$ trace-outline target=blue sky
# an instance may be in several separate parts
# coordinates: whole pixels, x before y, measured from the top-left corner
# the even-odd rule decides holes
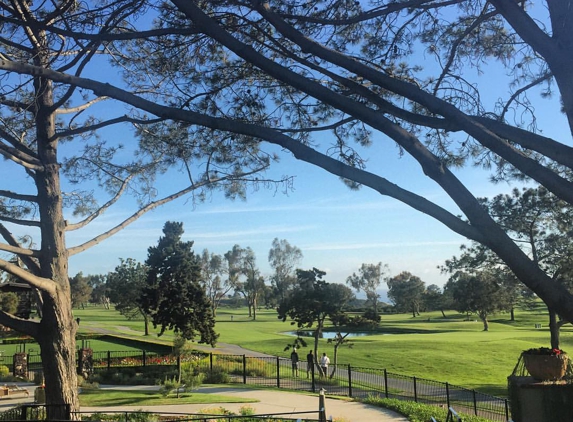
[[[268,147],[269,151],[278,152],[282,160],[271,169],[270,176],[279,177],[286,174],[295,176],[293,190],[287,194],[270,190],[249,191],[247,201],[230,201],[215,193],[208,201],[195,206],[188,200],[178,200],[146,215],[112,238],[70,260],[70,275],[81,271],[85,274],[106,273],[114,269],[120,258],[133,258],[144,262],[149,246],[156,244],[166,220],[184,222],[186,239],[195,241],[195,252],[200,253],[204,248],[221,255],[237,244],[254,249],[262,275],[270,275],[267,257],[273,238],[285,239],[302,250],[304,257],[301,268],[316,267],[327,272],[326,280],[341,283],[364,263],[382,262],[389,265],[391,276],[406,270],[418,276],[427,284],[443,285],[448,278],[436,269],[447,259],[458,253],[460,244],[468,242],[431,218],[370,190],[351,191],[335,177],[319,169],[297,161],[287,153]],[[392,142],[378,136],[369,153],[368,167],[378,174],[455,212],[455,207],[441,189],[423,175],[419,166],[406,156],[401,158]],[[538,124],[545,134],[564,141],[563,134],[570,140],[564,116],[559,111],[559,102],[555,99],[544,103],[537,109]],[[67,240],[68,246],[74,246],[108,229],[131,214],[135,210],[124,205],[109,211],[83,231],[69,234]],[[457,173],[476,196],[491,196],[511,190],[508,184],[492,185],[486,172],[467,167]],[[481,85],[480,93],[485,103],[491,104],[508,92],[507,79],[493,78],[487,73],[485,78],[469,67],[463,75]],[[5,161],[0,167],[1,188],[19,190],[24,174],[14,174]],[[112,128],[104,136],[130,142],[130,133],[118,133]],[[173,179],[162,183],[162,188],[175,190]],[[420,57],[424,64],[430,66],[425,57]],[[112,73],[103,77],[115,78]]]
[[[342,283],[364,263],[382,262],[390,266],[390,275],[395,275],[402,271],[410,271],[428,284],[442,285],[447,279],[436,267],[456,253],[464,239],[430,218],[390,198],[384,197],[369,189],[351,191],[335,177],[313,166],[298,161],[284,153],[280,162],[270,174],[295,174],[294,189],[286,194],[272,190],[249,191],[247,202],[225,200],[222,195],[215,195],[209,200],[194,207],[188,200],[179,200],[150,213],[115,236],[79,256],[72,257],[70,264],[71,274],[81,271],[87,273],[104,273],[113,269],[121,258],[131,257],[144,262],[148,247],[156,243],[166,220],[183,221],[186,238],[195,242],[195,251],[200,252],[206,248],[211,252],[223,254],[237,244],[251,247],[256,253],[258,265],[265,276],[271,272],[267,259],[273,238],[285,239],[302,250],[304,258],[300,266],[304,268],[316,267],[327,272],[327,281]],[[450,201],[432,182],[422,176],[416,163],[407,158],[397,159],[393,148],[385,155],[393,155],[389,167],[383,170],[425,197],[447,206]],[[510,189],[502,185],[493,186],[480,180],[480,172],[464,170],[464,177],[472,184],[476,184],[479,197]],[[93,228],[97,231],[129,215],[126,211],[107,213]],[[67,239],[70,245],[85,239],[85,233],[81,238],[72,233]],[[383,145],[374,148],[388,148]]]

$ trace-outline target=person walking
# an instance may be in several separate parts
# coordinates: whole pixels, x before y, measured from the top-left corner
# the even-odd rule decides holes
[[[298,377],[298,367],[299,357],[295,347],[290,355],[292,367],[292,371],[293,377]]]
[[[314,371],[314,355],[312,350],[311,349],[307,355],[307,378],[309,378],[311,373],[315,372]]]
[[[323,354],[320,360],[320,365],[322,374],[326,377],[328,374],[328,367],[330,363],[330,360],[325,352]]]

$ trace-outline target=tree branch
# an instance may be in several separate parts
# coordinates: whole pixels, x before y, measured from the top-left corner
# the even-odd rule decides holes
[[[23,201],[33,202],[37,202],[38,198],[34,195],[30,195],[20,194],[10,191],[2,190],[0,190],[0,196],[12,199]]]
[[[41,227],[41,225],[39,221],[29,220],[24,220],[0,215],[0,221],[3,221],[23,226],[34,227]]]
[[[54,296],[56,289],[56,284],[52,280],[45,278],[33,275],[28,271],[14,264],[4,260],[0,258],[0,269],[5,271],[19,278],[31,286],[47,293]]]
[[[114,197],[96,211],[82,221],[77,223],[66,225],[66,231],[71,231],[79,229],[85,226],[94,220],[101,215],[114,204],[119,200],[125,191],[133,177],[134,176],[130,175],[122,183],[120,188]]]
[[[36,339],[38,336],[38,331],[40,328],[40,322],[28,319],[20,318],[0,310],[0,324],[9,327],[18,332],[23,334],[28,335]]]
[[[41,256],[41,251],[18,247],[0,243],[0,250],[1,250],[15,254],[21,257],[25,256],[32,257],[37,257]]]
[[[4,156],[7,159],[25,168],[32,170],[39,171],[43,170],[43,167],[38,159],[26,155],[19,150],[15,148],[5,145],[0,144],[0,155]]]
[[[219,178],[212,178],[208,180],[194,184],[173,194],[156,201],[154,201],[143,207],[122,222],[111,229],[82,244],[68,249],[69,255],[72,256],[98,244],[104,240],[110,237],[138,219],[146,213],[164,204],[172,201],[200,188],[226,180],[231,180],[247,176],[261,171],[262,167],[249,172],[244,173],[240,175],[227,176]]]
[[[0,234],[6,241],[10,246],[15,247],[27,251],[30,250],[26,248],[22,248],[20,244],[8,229],[2,224],[0,224]],[[19,256],[22,261],[33,274],[38,275],[40,274],[40,268],[37,261],[28,256],[26,251],[26,253]]]

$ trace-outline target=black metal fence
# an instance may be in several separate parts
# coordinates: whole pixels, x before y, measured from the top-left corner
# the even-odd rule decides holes
[[[131,367],[143,371],[145,367],[172,366],[174,369],[183,364],[195,365],[204,374],[225,373],[230,382],[302,391],[317,392],[324,389],[328,395],[345,396],[359,398],[371,396],[402,399],[449,408],[453,406],[460,411],[498,421],[510,420],[508,400],[447,383],[392,373],[384,369],[356,367],[345,364],[330,367],[328,377],[321,376],[317,368],[307,368],[306,362],[299,362],[298,367],[293,369],[291,360],[278,357],[250,357],[243,355],[228,355],[199,353],[178,358],[174,356],[142,351],[126,352],[93,352],[90,364],[95,372]],[[28,363],[31,371],[41,367],[40,355],[28,355]],[[11,364],[9,357],[4,357],[3,365]]]

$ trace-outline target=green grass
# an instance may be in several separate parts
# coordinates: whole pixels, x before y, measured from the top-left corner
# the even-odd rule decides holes
[[[520,311],[516,313],[516,321],[509,321],[509,314],[501,314],[491,318],[489,331],[484,333],[481,322],[467,321],[466,316],[450,311],[446,312],[447,318],[443,318],[439,312],[424,313],[419,317],[403,314],[384,315],[376,335],[354,339],[352,348],[343,346],[339,350],[338,362],[356,367],[385,368],[390,372],[449,383],[495,395],[506,396],[507,378],[512,372],[522,351],[529,348],[549,345],[548,317],[545,309],[541,307],[533,311]],[[245,348],[278,356],[288,357],[285,347],[294,338],[284,333],[297,328],[288,322],[283,322],[278,319],[274,310],[259,310],[256,322],[248,318],[246,308],[236,309],[223,308],[218,311],[216,329],[220,333],[219,342],[236,344]],[[126,335],[143,335],[143,321],[128,321],[115,311],[91,307],[85,310],[75,310],[76,315],[81,317],[80,331],[89,332],[95,327],[102,327]],[[573,351],[573,329],[566,325],[561,331],[562,349]],[[319,353],[326,351],[333,359],[333,346],[322,339],[319,345]],[[167,333],[160,338],[165,345],[173,340],[171,334]],[[155,333],[144,339],[151,341],[158,339]],[[544,325],[542,329],[534,329],[536,323]],[[127,331],[121,327],[130,327]],[[306,348],[300,352],[306,354]]]
[[[256,402],[259,400],[207,393],[181,393],[178,399],[174,394],[164,397],[159,392],[139,391],[106,390],[92,389],[82,391],[79,397],[81,406],[88,407],[140,406],[151,406],[185,404],[203,404],[226,403],[249,403]]]

